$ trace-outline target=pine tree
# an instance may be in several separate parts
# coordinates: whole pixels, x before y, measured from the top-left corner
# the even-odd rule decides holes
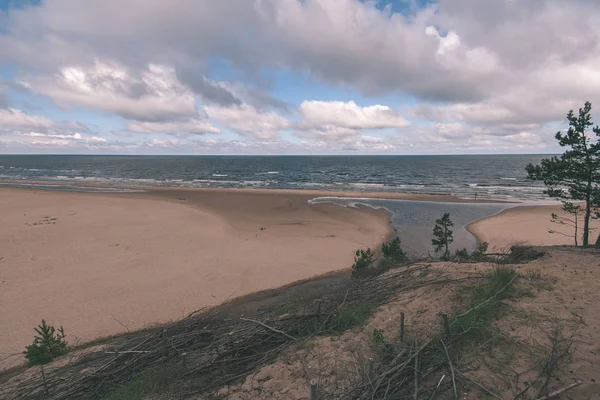
[[[530,164],[525,167],[530,179],[543,181],[547,188],[545,192],[549,197],[560,199],[564,202],[585,201],[584,215],[583,240],[583,246],[589,245],[590,225],[590,220],[600,205],[600,140],[600,129],[597,125],[592,131],[596,137],[591,137],[589,130],[593,125],[591,118],[592,104],[587,101],[576,116],[572,110],[566,115],[569,122],[569,128],[565,135],[559,131],[555,136],[561,147],[569,148],[559,157],[544,158],[539,165]],[[597,238],[596,246],[600,248],[600,237]]]
[[[444,253],[442,257],[446,261],[449,257],[449,244],[453,242],[453,231],[449,228],[453,226],[453,223],[450,219],[450,213],[445,213],[441,218],[436,220],[436,224],[433,230],[434,239],[432,239],[432,243],[435,247],[435,251],[438,252],[444,248]]]
[[[62,326],[57,330],[52,326],[46,324],[45,320],[42,320],[42,323],[35,328],[37,335],[35,335],[33,344],[26,347],[25,356],[27,359],[30,366],[41,364],[45,364],[53,360],[54,358],[67,353],[68,349],[68,344],[65,339],[65,334]]]

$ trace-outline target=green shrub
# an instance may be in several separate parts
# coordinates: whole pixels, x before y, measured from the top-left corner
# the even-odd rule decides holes
[[[388,259],[395,262],[400,262],[405,260],[406,256],[405,252],[401,248],[401,242],[398,236],[394,238],[387,242],[382,245],[381,251],[383,256]]]
[[[486,255],[485,255],[488,250],[488,246],[489,246],[487,242],[481,242],[483,243],[478,243],[477,248],[471,255],[471,258],[475,261],[484,261],[486,257]]]
[[[366,250],[356,250],[355,255],[354,261],[356,262],[352,265],[353,275],[355,275],[366,269],[369,265],[373,263],[373,254],[370,248]]]
[[[468,251],[466,248],[462,248],[464,249],[456,250],[454,256],[455,261],[460,262],[468,261],[470,256]]]
[[[57,331],[53,326],[45,324],[47,323],[43,319],[42,322],[38,327],[34,328],[37,334],[34,338],[33,344],[26,346],[26,349],[24,353],[29,365],[29,366],[45,364],[53,360],[54,358],[67,353],[68,349],[68,344],[65,339],[65,334],[62,325]]]

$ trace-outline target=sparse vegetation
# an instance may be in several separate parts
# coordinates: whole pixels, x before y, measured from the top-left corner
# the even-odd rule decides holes
[[[68,344],[65,338],[64,330],[62,326],[57,330],[52,326],[46,324],[45,320],[42,320],[41,324],[34,328],[36,333],[33,343],[27,347],[24,353],[29,366],[38,365],[42,365],[48,363],[57,357],[66,354],[68,351]]]
[[[546,253],[538,248],[530,246],[522,245],[512,245],[510,249],[509,253],[497,261],[500,263],[505,264],[519,264],[528,262],[543,257]]]
[[[581,216],[584,212],[584,208],[571,202],[564,201],[562,206],[562,210],[573,217],[560,216],[555,213],[551,213],[551,221],[557,224],[564,225],[572,227],[574,231],[573,235],[574,241],[574,245],[578,247],[579,220]],[[571,236],[565,233],[553,230],[549,230],[549,233],[554,234],[560,234],[566,236]]]
[[[526,170],[530,179],[541,181],[547,186],[546,194],[550,197],[559,199],[566,202],[585,201],[584,214],[583,239],[583,246],[588,246],[590,233],[590,220],[593,214],[597,212],[600,205],[600,139],[600,127],[594,127],[591,118],[592,104],[587,101],[576,116],[572,110],[566,115],[569,122],[569,129],[565,134],[558,132],[555,137],[561,147],[569,148],[559,157],[553,157],[542,160],[540,165],[527,164]],[[600,234],[596,241],[596,247],[600,247]],[[590,128],[596,137],[596,141],[591,137]]]
[[[402,250],[400,238],[396,236],[388,242],[383,244],[382,247],[381,252],[383,256],[393,262],[401,262],[405,261],[407,257],[405,252]]]
[[[486,254],[488,250],[489,244],[486,242],[482,242],[477,244],[477,247],[475,251],[471,253],[471,259],[475,261],[485,261],[487,258]]]
[[[57,218],[49,216],[46,216],[42,219],[33,223],[28,223],[25,225],[31,226],[48,225],[52,224],[56,224]]]
[[[461,358],[471,350],[490,343],[490,339],[494,333],[493,322],[502,316],[503,300],[513,295],[512,284],[517,277],[516,272],[511,268],[499,266],[487,275],[485,284],[477,286],[473,289],[470,301],[465,304],[463,309],[450,318],[444,314],[437,332],[431,332],[424,336],[416,336],[402,342],[388,343],[382,331],[376,329],[371,334],[371,341],[376,352],[356,359],[362,363],[355,368],[357,373],[356,379],[343,392],[329,393],[327,398],[436,398],[436,392],[443,398],[450,398],[452,391],[457,399],[457,380],[473,385],[497,398],[496,394],[459,371]],[[437,376],[444,374],[450,383],[441,388],[437,380],[428,379],[435,371]],[[450,372],[441,372],[448,367]],[[441,391],[448,391],[443,396]]]
[[[453,227],[453,223],[450,218],[450,213],[446,213],[439,219],[437,219],[433,231],[434,238],[432,239],[432,243],[435,247],[435,252],[439,252],[443,250],[442,260],[449,260],[449,246],[453,241],[453,231],[449,228]]]
[[[464,262],[468,260],[469,260],[470,256],[468,250],[465,248],[461,249],[456,249],[453,257],[454,261],[459,262]]]
[[[356,250],[355,254],[354,263],[352,266],[352,270],[353,276],[357,276],[359,274],[369,266],[373,263],[374,256],[370,248],[367,248],[367,250],[361,250],[363,249]]]

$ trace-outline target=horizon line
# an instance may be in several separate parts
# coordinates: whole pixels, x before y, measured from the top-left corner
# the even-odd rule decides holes
[[[419,154],[129,154],[125,153],[113,154],[96,154],[74,153],[0,153],[0,157],[3,156],[98,156],[107,157],[112,156],[121,157],[125,156],[140,157],[228,157],[367,157],[371,156],[386,157],[400,157],[423,156],[515,156],[550,156],[559,155],[563,153],[459,153]]]

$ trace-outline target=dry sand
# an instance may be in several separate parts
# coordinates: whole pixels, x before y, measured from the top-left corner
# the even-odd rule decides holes
[[[566,225],[561,225],[551,222],[551,214],[555,213],[561,216],[567,216],[561,209],[561,205],[551,205],[547,206],[520,206],[504,210],[498,214],[475,222],[467,226],[467,230],[477,237],[480,242],[488,242],[492,250],[503,250],[514,244],[526,244],[543,246],[562,245],[574,245],[573,235],[574,229]],[[590,244],[595,243],[597,231],[590,233]],[[593,220],[591,225],[594,229],[600,227],[599,221]],[[579,236],[579,243],[581,246],[581,230]],[[581,218],[580,227],[584,226]],[[548,233],[552,230],[558,233]]]
[[[265,289],[277,287],[297,280],[349,267],[353,261],[353,253],[357,248],[376,247],[391,231],[388,212],[366,209],[353,210],[327,204],[308,205],[311,195],[279,192],[157,189],[147,193],[107,194],[14,189],[2,188],[0,195],[0,358],[18,353],[0,363],[0,369],[23,361],[20,353],[33,339],[33,328],[44,318],[50,323],[64,326],[71,343],[86,341],[103,336],[138,329],[149,324],[177,319],[198,308],[218,304],[234,297]]]

